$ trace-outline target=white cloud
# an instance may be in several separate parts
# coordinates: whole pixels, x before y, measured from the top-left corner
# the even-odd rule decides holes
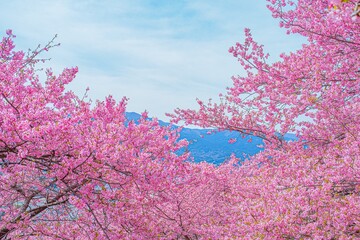
[[[146,109],[152,114],[164,119],[164,114],[179,106],[186,108],[195,107],[195,98],[216,98],[219,92],[225,92],[225,87],[231,85],[230,76],[242,73],[240,65],[227,52],[228,47],[243,38],[242,31],[244,27],[254,28],[254,37],[275,55],[299,46],[299,40],[283,37],[284,31],[277,28],[276,21],[271,20],[265,6],[266,1],[249,1],[227,0],[221,1],[187,0],[171,1],[167,0],[147,1],[143,0],[103,1],[40,1],[26,1],[14,0],[4,2],[0,12],[0,26],[11,28],[18,37],[17,42],[20,48],[34,47],[39,43],[44,43],[57,33],[62,46],[49,52],[47,56],[54,58],[49,64],[58,72],[64,67],[78,65],[80,70],[78,77],[70,86],[77,94],[82,94],[87,85],[91,87],[90,96],[95,100],[110,94],[119,100],[125,95],[131,98],[128,110],[140,112]],[[288,44],[288,48],[280,49]]]

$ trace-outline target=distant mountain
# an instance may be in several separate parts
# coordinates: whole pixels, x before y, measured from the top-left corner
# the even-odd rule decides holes
[[[187,139],[189,142],[188,151],[191,152],[192,156],[196,162],[205,161],[216,164],[219,164],[223,162],[231,156],[231,154],[235,154],[238,157],[243,159],[253,155],[261,151],[262,150],[261,146],[263,143],[262,139],[255,137],[246,136],[244,139],[238,132],[224,131],[212,131],[208,129],[195,129],[183,128],[180,134],[180,139]],[[235,139],[236,137],[237,141],[233,143],[229,143],[229,139]]]
[[[180,139],[187,139],[189,142],[189,147],[184,151],[189,151],[195,162],[205,161],[216,164],[219,164],[223,162],[231,156],[231,154],[235,154],[239,158],[244,159],[256,154],[262,150],[263,140],[257,137],[249,137],[251,136],[242,137],[238,132],[230,131],[216,131],[208,129],[199,129],[183,128],[180,134]],[[137,122],[140,117],[138,113],[130,112],[126,114],[126,118],[130,121],[132,120]],[[285,140],[296,140],[296,136],[293,134],[285,134]],[[160,125],[167,126],[170,124],[159,120]],[[237,139],[237,141],[233,143],[229,143],[229,139]]]

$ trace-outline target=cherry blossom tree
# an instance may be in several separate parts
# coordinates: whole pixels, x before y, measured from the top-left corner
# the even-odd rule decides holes
[[[247,77],[233,76],[233,85],[220,98],[219,103],[198,101],[200,110],[176,110],[172,116],[175,121],[183,120],[188,124],[238,131],[240,135],[260,136],[264,141],[264,151],[243,162],[232,156],[230,160],[217,167],[207,163],[195,164],[187,161],[189,156],[178,150],[187,145],[186,141],[178,141],[178,130],[160,126],[156,120],[149,120],[145,112],[137,124],[125,118],[126,98],[119,102],[110,97],[94,105],[64,88],[75,78],[78,68],[70,68],[57,75],[49,69],[45,71],[45,84],[37,74],[41,53],[57,45],[52,42],[29,53],[15,50],[14,37],[10,29],[0,43],[0,239],[355,239],[360,237],[360,107],[359,90],[360,61],[359,57],[360,37],[358,2],[347,0],[301,0],[297,1],[269,0],[269,8],[289,34],[302,34],[309,42],[296,52],[281,55],[281,60],[271,64],[261,45],[253,40],[250,30],[245,30],[246,42],[231,47],[229,51],[247,71]],[[286,142],[283,135],[289,132],[296,132],[299,141]]]
[[[238,131],[240,135],[251,135],[263,138],[265,147],[263,152],[253,157],[251,161],[234,168],[230,175],[237,178],[227,180],[231,190],[231,201],[236,208],[230,211],[231,224],[226,236],[254,239],[347,239],[360,237],[360,85],[360,27],[359,2],[348,0],[301,0],[297,1],[281,0],[268,0],[273,17],[280,19],[280,26],[287,29],[288,34],[300,34],[308,40],[298,51],[287,54],[281,54],[281,60],[274,63],[268,63],[268,55],[263,51],[263,46],[254,41],[249,29],[245,29],[245,43],[238,43],[229,50],[247,72],[247,76],[233,76],[233,84],[225,94],[220,94],[220,101],[206,103],[198,99],[199,110],[176,109],[174,114],[169,114],[175,122],[183,121],[187,124]],[[284,134],[291,132],[297,133],[298,142],[284,142]],[[242,168],[246,168],[249,173],[238,175]]]
[[[65,69],[58,77],[49,69],[45,72],[46,80],[43,84],[37,74],[36,65],[40,62],[39,54],[55,46],[52,41],[44,47],[28,53],[14,50],[14,36],[10,30],[0,43],[0,180],[0,239],[145,239],[152,239],[163,231],[164,221],[155,210],[157,204],[164,204],[168,201],[162,193],[166,189],[171,189],[186,184],[185,174],[187,154],[180,155],[176,152],[188,143],[178,140],[178,130],[172,130],[168,127],[161,127],[156,120],[148,120],[145,112],[138,123],[125,120],[126,97],[118,103],[109,96],[105,101],[97,101],[94,107],[88,102],[65,90],[65,86],[73,80],[78,70],[74,68]]]

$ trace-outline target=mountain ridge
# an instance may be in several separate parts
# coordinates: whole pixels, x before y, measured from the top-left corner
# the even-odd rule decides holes
[[[195,162],[199,162],[204,161],[218,165],[227,160],[232,154],[241,159],[246,159],[262,151],[263,140],[261,138],[252,136],[241,136],[241,134],[235,131],[230,131],[226,130],[222,131],[218,131],[213,129],[207,129],[189,128],[183,127],[180,132],[180,139],[187,139],[189,143],[188,147],[184,150],[190,152],[192,157]],[[132,120],[136,122],[140,119],[141,115],[134,112],[126,112],[126,118],[130,121]],[[290,141],[296,140],[295,134],[285,134],[285,140]],[[160,126],[168,126],[171,124],[158,119]],[[236,139],[236,141],[232,143],[228,141],[232,139]],[[176,128],[179,126],[172,125]]]

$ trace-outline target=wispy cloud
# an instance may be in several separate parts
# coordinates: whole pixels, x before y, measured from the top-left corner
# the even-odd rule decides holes
[[[227,52],[228,47],[242,39],[242,29],[247,26],[253,29],[255,39],[259,40],[275,56],[284,51],[288,51],[299,46],[301,40],[285,36],[284,31],[277,27],[277,22],[271,19],[271,14],[265,9],[266,1],[249,1],[227,0],[222,1],[186,0],[171,1],[167,0],[77,1],[47,1],[43,0],[31,1],[3,1],[0,11],[0,26],[13,29],[18,38],[17,43],[22,48],[34,47],[39,43],[44,43],[57,33],[62,46],[48,53],[53,59],[50,64],[58,71],[67,66],[79,66],[79,77],[69,86],[80,95],[88,85],[91,89],[90,94],[91,99],[100,99],[109,94],[118,99],[125,95],[130,97],[129,111],[142,111],[146,109],[153,115],[164,118],[164,112],[170,112],[177,106],[190,108],[195,106],[195,98],[213,98],[231,84],[230,76],[242,73],[241,67]]]

